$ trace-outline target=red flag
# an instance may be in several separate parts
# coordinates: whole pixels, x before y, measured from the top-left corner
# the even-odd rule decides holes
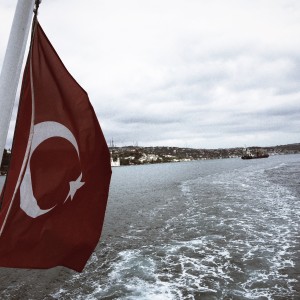
[[[66,69],[38,23],[36,22],[34,35],[23,78],[19,109],[14,139],[11,164],[2,196],[2,204],[0,216],[0,266],[7,267],[34,268],[49,268],[57,266],[63,266],[79,271],[83,269],[99,240],[103,223],[108,195],[111,172],[109,151],[96,116],[86,93],[78,84]]]

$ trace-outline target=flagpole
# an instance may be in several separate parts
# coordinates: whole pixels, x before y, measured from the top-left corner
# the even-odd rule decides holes
[[[2,161],[3,152],[6,142],[15,99],[16,95],[23,62],[25,50],[32,18],[35,0],[18,0],[11,29],[0,77],[0,161]]]

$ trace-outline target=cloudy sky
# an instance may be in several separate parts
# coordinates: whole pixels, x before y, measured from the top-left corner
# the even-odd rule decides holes
[[[88,93],[97,115],[107,141],[113,139],[118,146],[136,144],[143,146],[154,146],[158,145],[203,148],[238,147],[255,145],[264,146],[300,142],[300,1],[296,0],[95,0],[86,1],[43,0],[40,7],[39,18],[41,25],[66,66],[72,74]],[[0,48],[0,68],[2,64],[17,0],[0,0],[1,39]],[[8,143],[12,138],[13,119]]]

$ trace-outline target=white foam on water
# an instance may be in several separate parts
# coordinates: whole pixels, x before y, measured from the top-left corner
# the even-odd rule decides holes
[[[219,262],[219,267],[215,269],[208,264],[213,263],[221,258],[222,252],[218,251],[218,244],[212,240],[210,245],[204,249],[205,259],[200,260],[198,264],[203,272],[202,278],[213,276],[215,280],[228,277],[228,281],[232,280],[230,275],[236,269],[243,274],[245,282],[240,284],[244,290],[237,289],[233,294],[254,299],[258,297],[265,297],[271,300],[274,295],[284,296],[293,295],[292,283],[296,281],[289,278],[282,270],[295,267],[295,263],[292,258],[295,253],[292,246],[299,228],[299,220],[294,217],[300,214],[299,205],[294,202],[300,199],[284,186],[268,181],[263,169],[249,167],[247,171],[243,170],[235,170],[231,173],[216,174],[214,179],[210,176],[191,181],[184,182],[181,187],[181,192],[188,202],[187,215],[191,211],[199,211],[198,217],[204,217],[206,223],[214,225],[207,228],[222,228],[227,227],[235,233],[236,239],[232,238],[226,242],[227,251],[226,260]],[[209,186],[209,190],[221,191],[222,199],[229,199],[231,202],[219,202],[204,191],[200,197],[212,200],[202,203],[200,198],[197,203],[194,195],[199,193],[199,186],[204,190]],[[232,263],[229,257],[239,254],[240,262],[244,265],[243,270],[238,266]],[[213,211],[218,212],[218,208],[227,213],[215,215]],[[272,282],[280,282],[282,283],[272,288]],[[287,165],[281,164],[273,168],[277,169]],[[230,282],[225,283],[223,288],[230,287]],[[260,288],[254,287],[261,283]],[[218,219],[218,224],[213,223]],[[239,236],[244,237],[239,240]],[[211,252],[215,253],[209,256]],[[231,293],[233,288],[231,285]]]
[[[20,298],[17,296],[22,288],[23,285],[22,282],[15,282],[17,281],[13,282],[5,289],[1,291],[1,299],[6,299],[10,300],[16,298]]]
[[[122,285],[123,290],[121,295],[116,298],[125,300],[134,299],[148,300],[153,299],[174,299],[174,294],[170,288],[169,284],[163,281],[159,280],[156,271],[156,265],[153,259],[150,257],[145,256],[141,250],[133,251],[135,250],[127,250],[119,253],[119,256],[115,263],[112,264],[111,269],[108,275],[108,279],[109,285],[101,289],[96,286],[95,290],[91,297],[99,296],[104,297],[112,293],[110,290],[117,285]]]
[[[273,168],[273,170],[282,168],[283,167],[288,165],[285,163],[279,163],[279,164],[272,167],[267,168],[270,170],[272,170]]]
[[[49,295],[55,299],[60,299],[62,295],[66,293],[68,291],[65,289],[61,288],[56,292]]]

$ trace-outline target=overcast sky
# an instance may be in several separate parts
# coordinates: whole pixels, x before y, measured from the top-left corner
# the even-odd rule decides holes
[[[87,1],[43,0],[40,7],[39,20],[48,37],[68,69],[89,95],[107,141],[113,138],[117,146],[136,144],[143,146],[172,146],[202,148],[238,147],[257,145],[265,146],[300,142],[300,0],[294,0],[93,0]],[[17,0],[0,0],[0,68],[2,64]],[[9,142],[12,135],[11,128]]]

